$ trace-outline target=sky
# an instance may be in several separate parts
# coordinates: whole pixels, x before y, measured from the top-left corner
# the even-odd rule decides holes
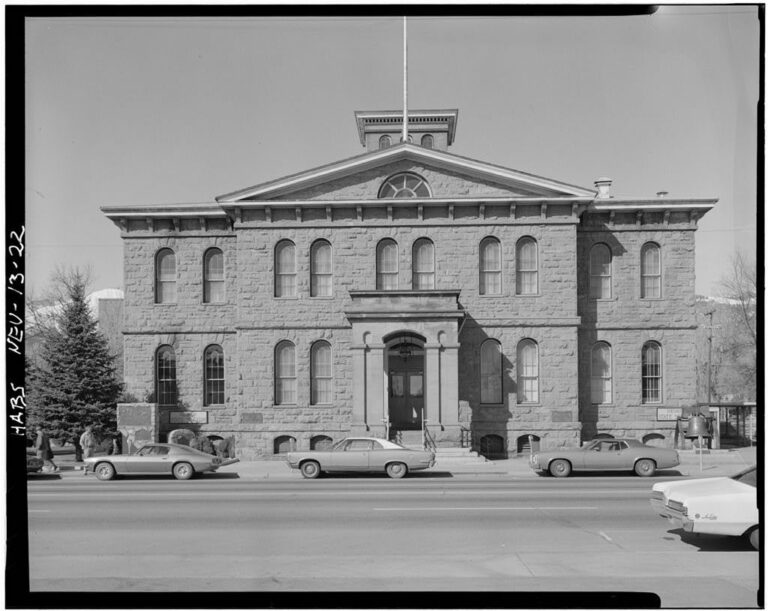
[[[368,17],[145,18],[32,18],[26,22],[26,288],[32,294],[44,293],[57,266],[91,268],[93,290],[124,287],[120,231],[101,213],[100,206],[211,202],[219,195],[362,153],[354,119],[354,110],[402,109],[402,18]],[[412,17],[408,19],[408,104],[411,109],[459,108],[456,138],[449,152],[588,188],[600,177],[611,177],[614,197],[651,197],[668,190],[670,197],[719,198],[717,205],[700,220],[696,238],[696,293],[715,296],[737,248],[754,261],[756,245],[756,188],[757,106],[759,90],[759,27],[756,6],[663,6],[654,15],[611,17]]]

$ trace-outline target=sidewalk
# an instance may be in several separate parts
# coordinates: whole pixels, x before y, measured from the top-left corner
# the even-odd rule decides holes
[[[682,462],[678,467],[660,472],[662,475],[674,476],[678,475],[692,478],[730,476],[755,463],[757,459],[756,447],[730,450],[712,450],[699,456],[695,450],[678,450]],[[498,476],[503,477],[539,477],[529,466],[527,454],[503,460],[485,461],[474,459],[465,461],[452,458],[443,462],[438,461],[434,467],[419,473],[460,477]],[[270,459],[271,460],[243,461],[220,468],[217,473],[237,473],[240,479],[249,480],[282,479],[301,479],[300,471],[290,469],[285,461]],[[54,459],[60,468],[62,477],[83,477],[82,463],[76,463],[73,455],[60,455]]]

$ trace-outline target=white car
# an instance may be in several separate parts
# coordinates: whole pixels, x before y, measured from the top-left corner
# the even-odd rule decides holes
[[[759,550],[759,517],[757,505],[757,466],[753,466],[731,477],[720,477],[696,479],[679,482],[663,482],[652,485],[651,505],[661,516],[667,518],[671,523],[687,532],[747,537],[754,548]]]

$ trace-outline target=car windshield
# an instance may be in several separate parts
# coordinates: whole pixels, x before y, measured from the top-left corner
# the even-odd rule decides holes
[[[754,466],[733,476],[732,479],[751,486],[753,487],[757,487],[757,477],[756,466]]]

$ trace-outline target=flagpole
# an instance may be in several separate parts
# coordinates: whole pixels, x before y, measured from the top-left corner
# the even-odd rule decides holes
[[[404,15],[403,22],[403,59],[404,63],[403,74],[403,122],[402,139],[404,143],[408,143],[408,127],[407,104],[407,19]]]

